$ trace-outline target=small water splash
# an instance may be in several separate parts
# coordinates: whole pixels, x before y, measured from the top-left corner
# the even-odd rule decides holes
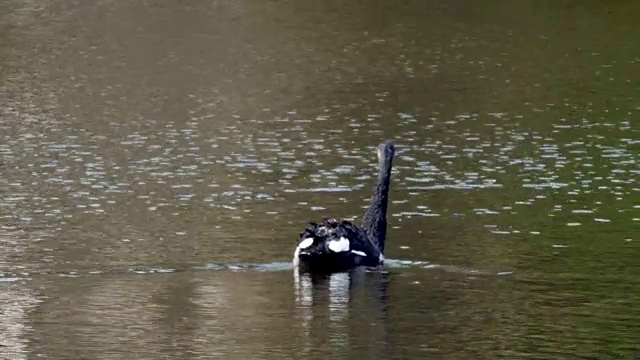
[[[19,277],[11,276],[3,277],[1,274],[0,277],[0,282],[5,282],[10,283],[12,282],[27,281],[32,279],[29,277]]]
[[[168,267],[152,267],[140,266],[138,267],[132,268],[128,270],[129,272],[137,274],[161,274],[172,273],[177,272],[177,269]],[[90,274],[100,274],[94,272]]]
[[[446,272],[470,275],[503,276],[514,274],[512,271],[501,271],[493,272],[488,270],[472,269],[467,268],[455,265],[434,264],[427,261],[405,260],[389,259],[385,259],[385,267],[392,268],[411,268],[434,269],[442,270]]]
[[[219,270],[242,271],[277,271],[290,270],[294,268],[292,262],[280,262],[258,263],[232,263],[212,262],[203,267],[196,268],[203,270]]]

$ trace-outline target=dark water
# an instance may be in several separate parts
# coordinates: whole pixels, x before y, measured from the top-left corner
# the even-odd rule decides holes
[[[308,1],[183,2],[101,1],[0,1],[0,358],[97,359],[318,359],[331,358],[358,359],[631,359],[640,348],[640,192],[639,179],[640,55],[639,2],[495,1],[312,2]],[[394,259],[383,272],[338,274],[328,278],[295,277],[288,264],[296,236],[307,221],[328,216],[354,218],[363,212],[375,171],[375,145],[385,138],[397,143],[387,256]]]

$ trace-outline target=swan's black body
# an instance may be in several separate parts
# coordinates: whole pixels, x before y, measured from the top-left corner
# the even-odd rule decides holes
[[[392,162],[395,150],[392,142],[384,142],[378,146],[379,171],[378,180],[369,206],[365,212],[360,227],[355,225],[348,221],[340,221],[333,219],[324,219],[321,224],[312,223],[299,236],[293,259],[294,265],[301,270],[309,272],[336,272],[345,271],[360,266],[374,267],[382,264],[384,260],[383,254],[385,245],[387,224],[386,219]]]

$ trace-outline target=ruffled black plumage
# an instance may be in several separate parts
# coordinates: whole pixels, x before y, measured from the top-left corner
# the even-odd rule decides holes
[[[348,221],[327,218],[318,224],[312,222],[299,236],[297,246],[294,252],[294,265],[303,270],[311,272],[333,272],[344,271],[359,266],[381,266],[384,260],[383,254],[386,237],[386,216],[391,167],[394,154],[394,147],[389,141],[378,146],[379,171],[378,182],[374,190],[371,202],[363,217],[362,226],[358,226]]]

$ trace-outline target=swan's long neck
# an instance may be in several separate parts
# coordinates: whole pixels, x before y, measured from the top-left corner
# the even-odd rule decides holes
[[[380,163],[380,170],[376,187],[374,189],[370,204],[363,216],[361,226],[366,231],[369,238],[376,243],[381,253],[384,252],[387,225],[386,216],[388,204],[388,197],[390,185],[391,165],[391,160],[389,159]]]

